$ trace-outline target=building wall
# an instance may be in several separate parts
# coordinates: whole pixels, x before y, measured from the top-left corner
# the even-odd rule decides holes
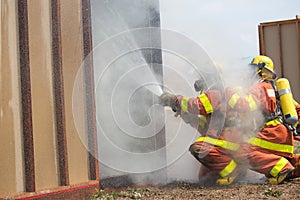
[[[23,191],[22,151],[21,146],[20,101],[19,91],[20,91],[19,79],[18,60],[16,59],[18,55],[17,42],[17,37],[16,0],[2,0],[0,3],[1,22],[0,31],[0,49],[1,53],[0,66],[0,96],[1,94],[0,103],[0,159],[0,175],[1,179],[0,186],[0,195],[10,193]]]
[[[48,187],[58,186],[58,176],[55,146],[56,148],[55,137],[54,106],[52,74],[51,39],[51,28],[50,24],[51,20],[51,4],[49,0],[30,0],[28,4],[29,44],[31,88],[32,102],[32,124],[34,143],[35,179],[36,190]]]
[[[83,95],[79,94],[76,97],[76,105],[73,105],[73,92],[76,76],[82,76],[80,67],[81,67],[83,60],[82,34],[81,17],[81,0],[61,0],[62,40],[62,63],[64,78],[65,97],[66,119],[66,125],[68,153],[68,158],[69,166],[75,166],[69,169],[70,183],[87,180],[88,176],[87,170],[87,154],[86,149],[79,136],[79,135],[85,131],[84,122],[85,124],[84,115],[84,108]],[[76,126],[74,119],[74,114],[82,120],[76,120],[76,124],[82,122],[82,125],[78,124]],[[73,106],[75,107],[77,112],[73,114]],[[81,92],[84,92],[82,87]],[[73,11],[77,10],[77,12]]]
[[[92,63],[83,64],[83,60],[92,47],[90,42],[91,38],[89,20],[89,0],[32,0],[28,1],[2,0],[0,4],[0,50],[1,59],[0,88],[1,92],[0,105],[0,180],[0,198],[7,198],[32,196],[36,195],[40,197],[52,192],[52,198],[60,190],[66,192],[77,191],[77,196],[86,196],[99,184],[95,184],[99,179],[98,174],[97,159],[92,156],[90,152],[96,152],[97,141],[90,138],[95,138],[93,125],[94,114],[93,105],[89,105],[94,96],[93,89]],[[78,87],[74,96],[75,84]],[[72,190],[65,188],[72,186]],[[86,186],[92,182],[91,186]]]
[[[299,78],[300,74],[300,32],[299,28],[300,20],[296,15],[296,19],[286,20],[281,21],[269,22],[260,23],[259,28],[259,35],[260,53],[269,56],[274,61],[275,69],[277,73],[278,77],[284,77],[289,79],[294,98],[295,100],[300,101],[300,90],[299,92],[300,82]]]

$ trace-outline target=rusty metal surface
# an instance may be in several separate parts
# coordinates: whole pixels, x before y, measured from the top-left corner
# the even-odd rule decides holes
[[[85,96],[86,118],[87,127],[88,147],[89,153],[88,157],[89,167],[89,180],[99,180],[98,163],[98,152],[97,141],[96,118],[95,98],[94,87],[94,81],[93,56],[92,51],[93,47],[92,42],[91,13],[91,9],[90,0],[82,0],[82,12],[83,48],[84,67],[85,89]]]
[[[52,16],[52,49],[53,75],[53,79],[55,110],[55,116],[57,143],[58,161],[59,179],[59,183],[62,187],[69,184],[69,177],[67,153],[66,128],[65,116],[64,93],[63,79],[62,64],[62,53],[61,34],[60,11],[60,0],[51,0]]]
[[[24,162],[25,171],[24,169],[25,175],[25,192],[31,192],[35,191],[35,180],[34,157],[33,135],[32,122],[32,106],[31,93],[30,70],[29,48],[28,33],[28,17],[27,0],[22,1],[18,1],[18,8],[19,42],[19,51],[20,67],[21,89],[22,111],[23,142]]]

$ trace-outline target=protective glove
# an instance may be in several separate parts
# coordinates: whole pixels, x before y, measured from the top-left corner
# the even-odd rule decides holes
[[[175,113],[177,110],[176,106],[176,102],[177,98],[176,95],[169,93],[165,92],[167,93],[163,93],[160,97],[160,104],[163,106],[170,106]]]

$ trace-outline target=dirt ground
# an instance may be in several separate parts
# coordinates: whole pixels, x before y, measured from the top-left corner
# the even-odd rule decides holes
[[[216,199],[237,199],[241,200],[246,199],[252,200],[263,199],[285,199],[287,200],[300,199],[300,179],[295,179],[290,181],[283,184],[277,185],[273,185],[262,183],[256,184],[258,183],[238,183],[233,185],[227,186],[204,186],[199,184],[182,182],[176,182],[163,186],[158,186],[128,187],[124,188],[112,189],[107,188],[103,190],[101,190],[91,198],[92,200],[113,199],[165,199],[175,200],[190,199],[188,200],[197,199],[209,200]]]
[[[120,200],[131,199],[154,200],[158,200],[162,199],[169,200],[193,200],[197,199],[206,200],[216,200],[220,199],[225,200],[229,199],[240,200],[255,200],[259,199],[270,200],[278,199],[283,200],[291,200],[300,199],[300,178],[294,179],[279,185],[272,185],[268,184],[266,178],[261,174],[252,171],[248,171],[246,176],[235,184],[228,186],[203,186],[203,184],[197,183],[177,182],[173,182],[163,186],[145,186],[125,187],[113,188],[115,189],[108,188],[102,189],[96,192],[91,198],[91,200],[111,200],[115,199]],[[300,154],[300,142],[296,141],[295,144],[295,153]]]

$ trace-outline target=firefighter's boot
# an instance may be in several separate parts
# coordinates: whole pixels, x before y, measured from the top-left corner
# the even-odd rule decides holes
[[[277,185],[284,182],[285,180],[289,179],[292,174],[292,173],[294,170],[295,169],[290,169],[284,172],[280,173],[275,177],[268,178],[268,182],[273,185]]]
[[[239,174],[237,173],[233,173],[228,176],[222,177],[218,179],[217,179],[216,183],[218,184],[216,185],[224,186],[232,184],[236,179],[237,178]]]

